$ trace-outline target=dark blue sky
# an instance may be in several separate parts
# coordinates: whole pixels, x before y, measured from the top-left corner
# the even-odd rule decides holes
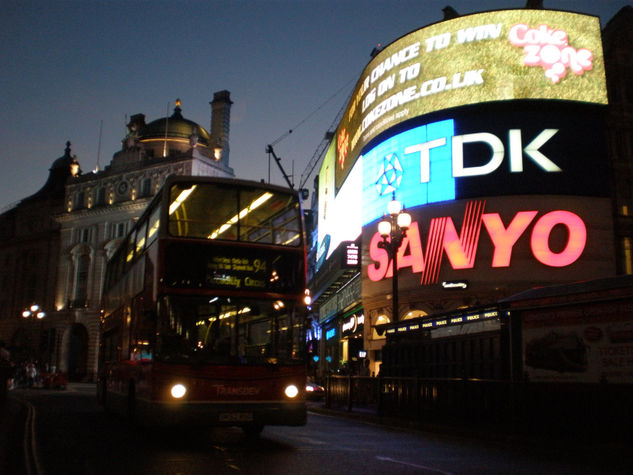
[[[268,158],[264,148],[292,129],[292,133],[274,145],[288,173],[294,172],[296,184],[369,60],[369,52],[379,43],[385,45],[411,31],[442,19],[442,8],[450,3],[461,15],[491,9],[524,7],[525,0],[391,0],[205,0],[139,0],[13,1],[3,2],[0,26],[2,69],[0,82],[3,92],[0,114],[0,209],[39,190],[47,178],[50,164],[62,155],[68,139],[85,173],[95,168],[98,157],[102,169],[121,146],[127,116],[143,112],[148,122],[172,113],[176,98],[181,98],[183,115],[209,129],[212,92],[228,89],[234,103],[232,111],[230,164],[238,177],[257,180],[268,177]],[[621,8],[630,3],[625,0],[543,0],[546,8],[575,11],[600,16],[602,27]],[[271,181],[282,184],[282,177],[272,163]],[[104,124],[99,148],[100,124]]]

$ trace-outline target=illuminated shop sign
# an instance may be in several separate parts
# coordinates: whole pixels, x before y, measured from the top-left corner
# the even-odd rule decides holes
[[[479,241],[484,230],[493,248],[492,258],[488,265],[494,268],[510,268],[514,247],[524,234],[529,236],[528,245],[534,260],[548,267],[557,268],[569,266],[578,260],[585,250],[587,239],[587,228],[582,218],[573,212],[565,210],[555,210],[544,213],[534,210],[519,211],[506,223],[498,212],[486,212],[486,202],[474,201],[466,204],[460,232],[458,232],[454,220],[449,216],[432,218],[422,234],[422,223],[413,222],[398,252],[398,269],[409,268],[413,274],[421,274],[420,285],[430,285],[438,282],[442,261],[446,257],[453,270],[474,269]],[[372,282],[393,276],[392,265],[386,250],[378,246],[382,238],[377,231],[371,239],[369,246],[370,263],[367,267],[367,275]],[[552,236],[556,227],[565,231],[554,249]],[[428,236],[424,247],[421,235]]]
[[[347,319],[343,321],[342,328],[342,333],[345,335],[353,334],[362,329],[362,325],[364,325],[365,318],[363,313],[359,315],[353,315]]]
[[[358,267],[360,264],[360,250],[358,246],[353,242],[347,244],[345,248],[345,267]]]
[[[362,73],[336,133],[336,188],[340,187],[362,149],[377,135],[402,122],[435,111],[477,103],[521,99],[549,99],[603,104],[607,103],[604,67],[599,20],[595,17],[559,11],[518,9],[469,15],[434,24],[410,33],[386,47],[370,62]]]
[[[442,281],[441,285],[443,289],[452,290],[466,290],[468,287],[468,281],[466,280],[458,280],[456,281]]]
[[[500,316],[498,310],[492,309],[483,311],[454,316],[447,316],[429,320],[417,321],[414,323],[406,323],[406,322],[395,327],[388,328],[386,331],[387,334],[392,334],[406,332],[410,331],[429,330],[440,328],[452,325],[464,324],[497,318]]]
[[[336,330],[335,328],[331,328],[331,329],[326,330],[326,340],[329,340],[335,337],[336,335]]]

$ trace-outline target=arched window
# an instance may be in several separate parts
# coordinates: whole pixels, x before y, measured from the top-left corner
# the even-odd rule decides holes
[[[374,322],[372,326],[372,339],[376,340],[379,339],[385,339],[386,337],[385,332],[378,333],[375,327],[378,325],[386,324],[391,322],[390,318],[386,314],[381,314],[376,317]]]
[[[429,315],[428,314],[428,313],[422,310],[412,309],[407,312],[402,318],[402,320],[404,320],[421,317]]]

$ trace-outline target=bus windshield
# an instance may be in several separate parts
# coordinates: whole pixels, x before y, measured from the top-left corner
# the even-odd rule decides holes
[[[294,316],[294,303],[290,301],[241,298],[185,296],[165,296],[159,300],[158,317],[158,329],[155,356],[157,360],[179,363],[253,364],[264,363],[288,363],[299,358],[302,327],[299,318]]]

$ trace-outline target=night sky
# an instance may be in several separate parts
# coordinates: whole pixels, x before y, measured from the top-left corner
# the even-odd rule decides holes
[[[9,205],[38,191],[45,184],[52,161],[63,155],[66,141],[70,141],[84,172],[108,165],[126,133],[125,125],[131,114],[144,113],[148,122],[171,114],[179,97],[183,116],[209,129],[211,100],[215,91],[229,89],[233,102],[230,138],[230,164],[240,179],[269,179],[269,164],[266,145],[271,143],[296,184],[343,106],[376,45],[385,45],[418,28],[442,20],[442,8],[451,4],[461,15],[495,9],[525,7],[525,0],[440,0],[361,0],[205,0],[108,1],[104,0],[51,1],[6,0],[0,14],[2,70],[0,84],[4,92],[0,109],[0,212]],[[600,16],[602,28],[629,0],[543,0],[546,8],[575,11]],[[271,182],[284,183],[274,163],[270,165]],[[312,177],[305,185],[312,190]]]

